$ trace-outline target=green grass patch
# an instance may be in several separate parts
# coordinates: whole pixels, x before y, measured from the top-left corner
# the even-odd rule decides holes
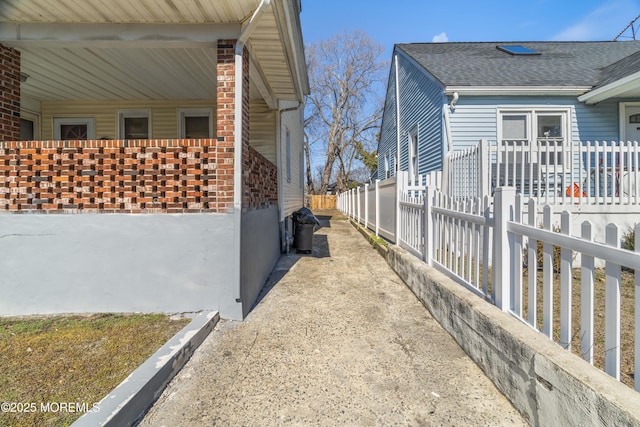
[[[83,412],[74,412],[59,405],[70,403],[91,407],[106,395],[167,341],[188,323],[189,319],[172,319],[168,316],[157,314],[97,314],[86,316],[56,316],[32,318],[0,318],[0,404],[4,403],[3,410],[0,414],[0,426],[67,426],[81,416]]]

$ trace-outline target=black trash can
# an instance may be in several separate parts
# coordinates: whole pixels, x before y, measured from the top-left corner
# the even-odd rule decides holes
[[[302,208],[292,214],[294,230],[294,246],[298,252],[305,253],[311,253],[313,248],[313,234],[315,229],[315,225],[319,225],[319,221],[308,208]]]

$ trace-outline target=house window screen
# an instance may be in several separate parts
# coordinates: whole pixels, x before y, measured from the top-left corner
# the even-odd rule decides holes
[[[212,138],[213,132],[213,120],[212,122],[213,113],[211,109],[178,109],[178,138],[201,139]]]
[[[149,110],[122,110],[118,112],[118,137],[121,139],[149,139],[151,136],[151,115]]]
[[[503,124],[502,132],[503,140],[509,141],[522,140],[528,140],[527,127],[527,115],[505,115],[502,122]]]
[[[124,139],[144,139],[148,138],[149,133],[148,118],[144,117],[129,117],[124,119]]]
[[[20,140],[23,141],[33,140],[35,135],[35,126],[33,121],[26,119],[20,118]]]
[[[193,139],[204,138],[210,138],[209,127],[209,121],[210,121],[208,116],[185,116],[185,138]]]
[[[54,117],[53,122],[54,127],[53,130],[54,135],[53,136],[55,140],[86,140],[94,138],[94,118],[72,117]]]

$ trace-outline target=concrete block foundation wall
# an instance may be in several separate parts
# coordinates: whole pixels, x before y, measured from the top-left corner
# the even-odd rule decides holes
[[[213,139],[193,140],[134,140],[54,141],[0,141],[0,209],[9,212],[74,213],[225,213],[233,210],[233,149]]]
[[[640,426],[640,394],[556,344],[507,313],[472,293],[443,274],[397,246],[390,246],[386,260],[444,328],[455,338],[457,342],[533,426],[607,426],[611,425]]]

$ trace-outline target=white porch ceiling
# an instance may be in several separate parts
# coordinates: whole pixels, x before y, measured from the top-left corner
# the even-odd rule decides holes
[[[261,0],[0,0],[0,43],[14,47],[21,52],[21,69],[28,77],[21,87],[22,94],[37,100],[94,99],[211,99],[216,97],[216,59],[217,39],[237,39],[243,25],[252,15]],[[250,37],[252,96],[292,100],[299,99],[300,86],[291,55],[291,46],[285,17],[289,1],[272,0],[269,8]]]

